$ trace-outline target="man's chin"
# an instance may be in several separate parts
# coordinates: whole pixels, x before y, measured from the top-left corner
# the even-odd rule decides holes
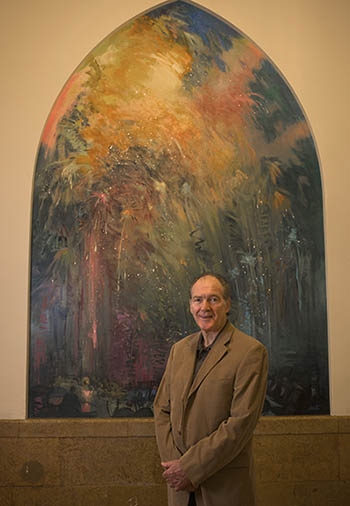
[[[214,322],[215,323],[213,319],[198,319],[197,322],[197,324],[201,330],[209,331],[214,326]]]

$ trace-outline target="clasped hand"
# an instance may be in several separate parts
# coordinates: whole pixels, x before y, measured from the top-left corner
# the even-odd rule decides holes
[[[185,490],[190,492],[195,490],[190,480],[186,477],[179,460],[172,460],[174,461],[162,462],[161,464],[164,469],[163,476],[167,482],[169,486],[177,491],[181,491]]]

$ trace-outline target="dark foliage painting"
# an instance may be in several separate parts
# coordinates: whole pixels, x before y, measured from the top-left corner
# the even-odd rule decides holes
[[[203,271],[213,271],[227,277],[232,284],[233,304],[231,319],[235,325],[267,345],[270,359],[270,375],[264,415],[328,414],[328,364],[322,193],[319,164],[311,132],[303,112],[288,84],[264,52],[235,28],[191,2],[175,1],[155,8],[120,27],[99,44],[76,69],[57,98],[45,126],[39,147],[34,181],[31,271],[31,312],[29,398],[29,417],[152,417],[152,403],[171,345],[195,329],[188,307],[190,281]]]

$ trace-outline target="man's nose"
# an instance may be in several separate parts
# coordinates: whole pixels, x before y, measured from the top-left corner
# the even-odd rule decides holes
[[[201,308],[202,310],[206,310],[210,309],[210,304],[208,300],[207,299],[203,299],[202,301]]]

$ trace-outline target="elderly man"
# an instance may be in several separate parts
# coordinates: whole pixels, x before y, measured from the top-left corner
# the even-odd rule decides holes
[[[261,412],[265,396],[268,366],[266,349],[260,342],[236,329],[227,319],[230,303],[230,286],[223,277],[213,274],[206,274],[197,279],[191,288],[190,310],[200,331],[181,340],[172,347],[166,368],[155,399],[154,406],[156,433],[158,446],[164,471],[163,475],[168,484],[168,506],[255,506],[255,493],[252,448],[252,436]]]

